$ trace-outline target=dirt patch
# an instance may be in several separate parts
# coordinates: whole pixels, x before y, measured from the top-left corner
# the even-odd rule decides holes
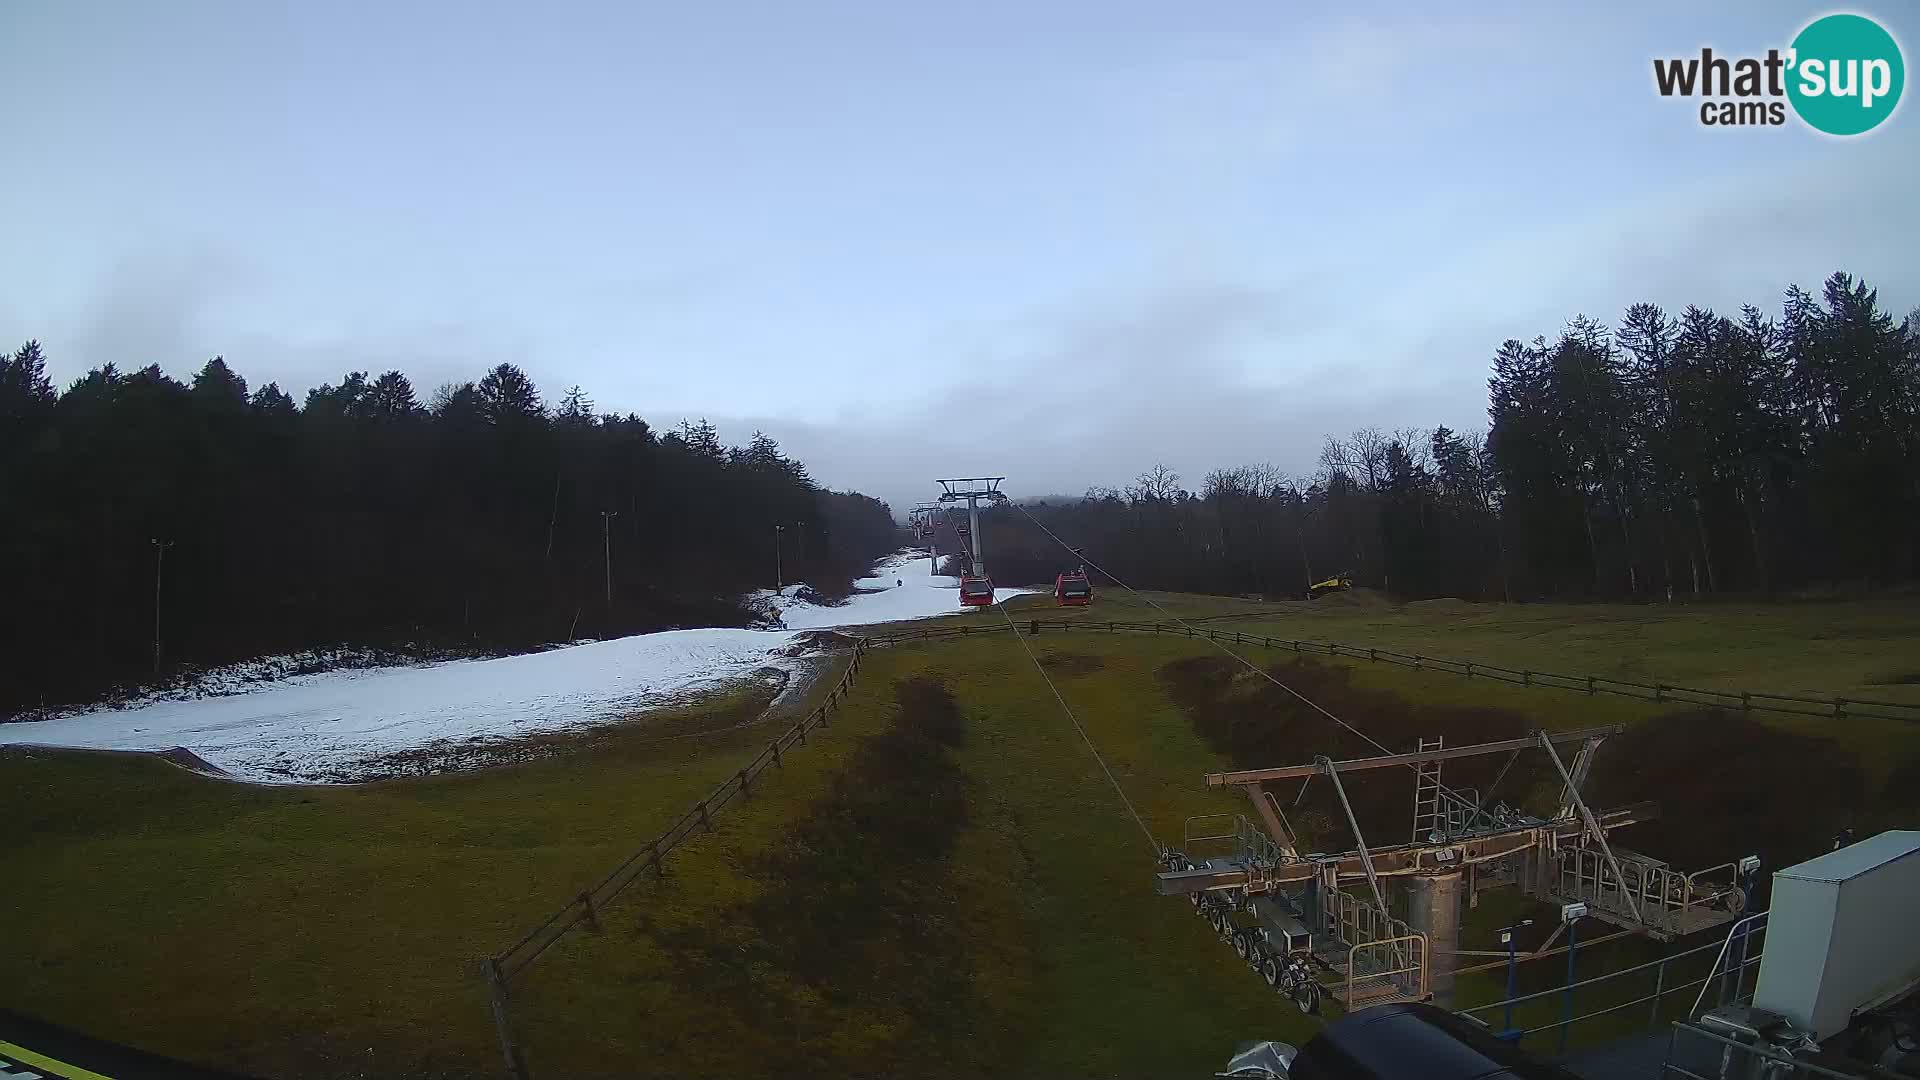
[[[1660,804],[1661,819],[1621,831],[1621,843],[1694,871],[1756,853],[1771,871],[1829,851],[1832,837],[1843,827],[1858,825],[1869,803],[1859,762],[1834,741],[1780,730],[1740,714],[1714,711],[1670,714],[1636,726],[1606,742],[1595,765],[1590,790],[1595,803],[1615,804],[1647,799]]]
[[[862,740],[828,790],[763,853],[746,864],[757,894],[692,930],[654,933],[679,970],[678,983],[714,1002],[725,1015],[721,1030],[685,1033],[690,1040],[728,1039],[749,1062],[777,1058],[794,1075],[885,1076],[910,1072],[931,1059],[958,1076],[984,1064],[974,1029],[989,1017],[988,1004],[969,979],[968,942],[944,930],[954,898],[945,880],[946,862],[969,819],[969,784],[950,751],[965,743],[965,722],[947,687],[935,678],[918,678],[895,683],[896,708],[889,728]],[[859,1011],[864,1028],[851,1055],[839,1022]]]
[[[1868,800],[1859,763],[1832,740],[1787,732],[1738,714],[1704,710],[1672,713],[1636,725],[1603,745],[1587,789],[1590,804],[1604,808],[1648,799],[1660,805],[1661,819],[1621,831],[1622,844],[1692,871],[1757,854],[1774,869],[1823,853],[1841,827],[1890,828],[1901,807],[1920,807],[1920,759],[1896,769],[1881,800]],[[1175,661],[1161,668],[1162,679],[1201,737],[1240,768],[1306,764],[1318,753],[1338,758],[1374,755],[1380,751],[1297,699],[1225,658],[1200,657]],[[1272,675],[1395,752],[1412,751],[1420,737],[1443,736],[1453,746],[1525,736],[1534,725],[1522,714],[1494,707],[1428,705],[1351,685],[1349,669],[1302,659],[1271,667]],[[1561,784],[1543,753],[1522,753],[1489,794],[1507,755],[1448,761],[1442,777],[1448,785],[1545,815],[1557,800]],[[1411,832],[1412,769],[1395,767],[1344,777],[1354,810],[1371,844],[1402,842]],[[1324,777],[1304,785],[1294,780],[1269,786],[1306,840],[1321,851],[1352,848],[1352,831]]]
[[[1473,610],[1475,605],[1458,598],[1445,597],[1407,602],[1404,606],[1409,612],[1422,613],[1464,613]]]
[[[1877,676],[1871,681],[1876,685],[1920,685],[1920,670],[1907,672],[1893,673]]]
[[[1039,663],[1053,674],[1073,676],[1089,674],[1103,669],[1105,665],[1103,657],[1065,652],[1050,652],[1040,657]]]
[[[1350,590],[1331,592],[1311,601],[1311,607],[1317,609],[1346,611],[1363,610],[1384,610],[1392,606],[1384,596],[1374,590],[1357,588]]]

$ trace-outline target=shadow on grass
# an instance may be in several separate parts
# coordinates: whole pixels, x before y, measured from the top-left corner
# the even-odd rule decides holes
[[[755,893],[698,928],[657,934],[687,993],[701,996],[726,1017],[715,1039],[740,1034],[779,1053],[783,1075],[898,1076],[938,1061],[941,1076],[983,1072],[972,1033],[990,1014],[968,978],[967,941],[946,930],[952,901],[945,884],[949,858],[969,820],[969,784],[951,752],[965,744],[965,724],[945,684],[924,676],[895,683],[895,711],[887,730],[863,739],[825,793],[745,868],[756,884]]]

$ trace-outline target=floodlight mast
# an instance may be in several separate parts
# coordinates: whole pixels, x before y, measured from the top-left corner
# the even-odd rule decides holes
[[[988,577],[982,550],[978,512],[979,503],[985,500],[989,505],[1007,502],[1005,494],[999,490],[999,485],[1006,477],[975,477],[936,480],[945,489],[938,499],[940,503],[966,502],[969,514],[969,533],[971,552],[969,573],[974,576]]]

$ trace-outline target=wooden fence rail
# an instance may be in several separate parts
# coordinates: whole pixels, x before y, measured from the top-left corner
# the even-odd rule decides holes
[[[859,673],[864,655],[872,645],[867,639],[854,638],[847,667],[823,702],[773,739],[761,752],[689,809],[661,835],[630,854],[596,884],[579,892],[566,904],[511,945],[481,960],[481,974],[489,989],[490,1007],[509,1072],[523,1080],[531,1076],[525,1056],[515,1037],[506,1007],[511,982],[566,934],[584,924],[591,932],[600,930],[600,910],[643,875],[665,876],[667,855],[696,835],[711,831],[714,820],[732,803],[752,797],[754,785],[766,770],[782,766],[786,753],[805,745],[810,735],[830,726],[832,714],[849,693]]]
[[[1839,719],[1864,718],[1920,722],[1920,704],[1838,696],[1827,697],[1775,692],[1714,690],[1661,683],[1645,683],[1605,676],[1575,675],[1401,652],[1389,649],[1219,630],[1193,625],[1248,615],[1198,617],[1181,623],[1150,623],[1072,619],[1029,619],[1025,632],[1031,635],[1064,632],[1118,632],[1169,633],[1230,644],[1396,664],[1418,670],[1431,669],[1523,686],[1626,697],[1659,703],[1672,702],[1751,712],[1765,712]],[[947,627],[874,634],[864,640],[873,647],[1011,631],[1013,627],[999,626]]]

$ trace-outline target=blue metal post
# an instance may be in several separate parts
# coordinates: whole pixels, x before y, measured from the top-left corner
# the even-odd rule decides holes
[[[1558,1052],[1564,1054],[1567,1044],[1569,1029],[1573,1014],[1573,986],[1575,979],[1577,944],[1577,919],[1567,923],[1568,935],[1568,958],[1566,984],[1563,1002],[1563,1021],[1559,1031]]]
[[[1506,997],[1507,997],[1502,1030],[1510,1032],[1513,1027],[1512,1019],[1513,999],[1517,994],[1517,963],[1516,946],[1511,932],[1508,933],[1508,960]]]

